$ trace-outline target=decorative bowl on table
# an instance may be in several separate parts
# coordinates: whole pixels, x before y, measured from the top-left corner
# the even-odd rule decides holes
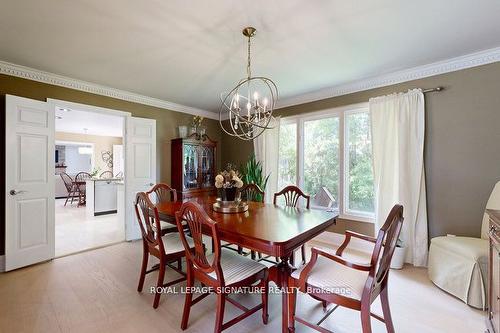
[[[217,198],[215,203],[213,205],[213,210],[217,212],[224,213],[239,213],[246,212],[248,209],[248,205],[246,202],[242,202],[239,198],[233,201],[224,201],[220,198]]]

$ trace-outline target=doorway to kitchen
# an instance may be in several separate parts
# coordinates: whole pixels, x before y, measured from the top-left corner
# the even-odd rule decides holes
[[[125,241],[124,198],[125,156],[123,152],[125,120],[123,116],[79,109],[77,105],[71,107],[55,104],[55,165],[54,172],[55,194],[55,256],[58,257]]]

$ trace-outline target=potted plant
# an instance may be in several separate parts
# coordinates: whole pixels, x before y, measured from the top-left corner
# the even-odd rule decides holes
[[[219,191],[220,197],[222,201],[235,201],[237,189],[243,187],[243,182],[240,178],[238,172],[234,170],[230,164],[226,169],[218,174],[215,178],[215,186]]]
[[[403,241],[400,239],[398,239],[396,245],[394,253],[391,262],[390,268],[395,269],[402,269],[404,265],[404,263],[406,252],[406,248],[404,245]]]
[[[264,176],[261,162],[256,160],[255,154],[252,153],[249,157],[249,159],[245,165],[241,168],[241,172],[243,175],[242,180],[243,178],[244,183],[249,184],[255,184],[259,186],[264,192],[270,175]],[[251,192],[253,193],[248,194],[256,197],[247,198],[252,201],[262,201],[261,194]]]

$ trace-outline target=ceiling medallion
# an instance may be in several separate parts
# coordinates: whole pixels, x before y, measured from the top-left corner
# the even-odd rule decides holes
[[[252,27],[243,28],[242,34],[248,38],[247,77],[240,80],[236,86],[228,93],[221,94],[221,104],[219,112],[219,119],[221,128],[229,135],[245,140],[253,140],[262,134],[265,130],[274,128],[275,124],[275,119],[272,114],[278,98],[278,91],[276,85],[271,79],[264,77],[252,77],[251,72],[251,38],[255,36],[256,29]]]

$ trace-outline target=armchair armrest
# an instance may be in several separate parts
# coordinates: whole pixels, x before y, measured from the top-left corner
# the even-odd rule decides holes
[[[317,248],[313,247],[311,250],[311,259],[301,272],[299,278],[299,287],[301,291],[305,291],[307,279],[311,271],[315,265],[319,255],[334,261],[338,263],[356,270],[365,271],[369,271],[372,269],[372,265],[368,264],[357,263],[351,262],[347,260],[336,254],[329,253]]]
[[[376,238],[358,233],[351,231],[347,230],[345,233],[345,237],[344,241],[338,249],[337,248],[336,255],[338,256],[342,256],[343,251],[346,249],[352,237],[364,240],[375,244],[377,240]]]

